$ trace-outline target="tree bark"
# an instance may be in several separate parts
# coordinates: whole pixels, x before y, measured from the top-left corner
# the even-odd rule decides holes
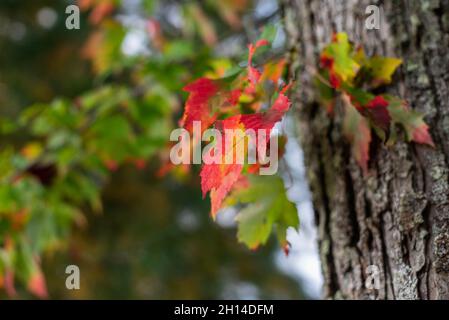
[[[397,0],[393,1],[345,0],[282,0],[283,14],[289,44],[290,62],[290,73],[298,85],[293,95],[298,115],[298,133],[304,151],[308,178],[313,197],[316,223],[318,228],[320,256],[325,283],[323,294],[325,298],[362,299],[449,299],[449,0]],[[318,66],[317,56],[334,31],[346,31],[351,40],[364,46],[369,55],[376,54],[400,57],[404,62],[388,91],[406,99],[412,108],[423,112],[436,145],[436,149],[400,140],[394,147],[388,147],[375,139],[371,145],[369,174],[365,176],[350,154],[349,146],[341,132],[341,120],[338,111],[341,106],[336,106],[336,116],[330,117],[324,108],[319,106],[311,82],[311,69]],[[372,3],[381,7],[381,21],[380,30],[365,29],[366,7]],[[379,287],[368,285],[378,269]]]

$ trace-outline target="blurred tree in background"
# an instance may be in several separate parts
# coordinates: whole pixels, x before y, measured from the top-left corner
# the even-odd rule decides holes
[[[217,225],[209,217],[207,203],[200,198],[198,173],[191,174],[182,167],[173,169],[168,175],[161,174],[168,154],[164,153],[169,134],[182,112],[181,106],[186,97],[181,90],[185,84],[203,75],[219,76],[245,53],[246,45],[256,39],[262,26],[277,17],[277,7],[268,5],[266,11],[254,10],[258,1],[240,0],[212,1],[155,1],[81,0],[77,3],[82,10],[81,30],[67,30],[65,26],[65,8],[73,2],[44,0],[28,1],[2,0],[0,8],[0,285],[9,297],[45,297],[58,298],[299,298],[304,297],[297,283],[276,268],[273,257],[278,248],[273,242],[255,253],[236,243],[234,224],[227,222]],[[81,290],[72,292],[65,288],[65,266],[75,264],[81,268]]]

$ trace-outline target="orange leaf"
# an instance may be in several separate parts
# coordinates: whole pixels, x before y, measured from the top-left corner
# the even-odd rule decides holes
[[[272,62],[267,63],[264,67],[263,73],[262,73],[261,77],[261,81],[267,80],[271,80],[277,87],[279,80],[281,77],[285,67],[286,61],[285,59],[281,59],[280,61]]]

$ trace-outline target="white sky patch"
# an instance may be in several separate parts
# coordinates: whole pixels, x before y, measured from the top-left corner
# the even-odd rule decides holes
[[[178,29],[182,29],[183,27],[184,22],[182,14],[178,5],[171,5],[166,8],[167,16],[166,14],[167,19],[171,25]]]
[[[233,207],[228,207],[223,209],[218,212],[216,217],[216,221],[221,227],[228,228],[235,227],[236,223],[235,218],[237,214],[237,209]]]
[[[122,46],[122,52],[126,55],[130,56],[145,55],[149,53],[146,40],[147,36],[144,30],[138,29],[133,29],[128,32],[123,41]]]
[[[277,1],[269,0],[259,0],[255,8],[255,14],[256,18],[263,18],[269,16],[275,12],[277,9],[278,11],[278,6]]]
[[[129,30],[126,35],[122,43],[121,49],[123,53],[128,56],[148,55],[151,53],[148,46],[149,42],[149,38],[146,29],[146,20],[137,13],[131,10],[133,7],[126,7],[126,14],[122,14],[117,17],[120,22]]]

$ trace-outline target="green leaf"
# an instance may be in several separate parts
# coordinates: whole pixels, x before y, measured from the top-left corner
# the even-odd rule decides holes
[[[227,199],[227,204],[230,205],[238,203],[247,204],[238,214],[236,218],[238,225],[238,240],[243,243],[251,249],[255,249],[259,246],[265,244],[274,228],[281,246],[287,245],[286,234],[288,227],[299,228],[299,219],[296,206],[291,202],[287,198],[282,179],[277,176],[258,176],[249,178],[250,183],[250,187],[235,190]]]
[[[9,119],[5,118],[0,118],[0,135],[5,135],[10,134],[14,132],[18,129],[18,125],[16,123]]]
[[[165,48],[164,55],[164,59],[170,62],[179,62],[184,60],[191,59],[195,55],[195,51],[194,47],[192,43],[188,41],[176,40],[178,41],[173,41],[168,43]]]
[[[326,79],[329,76],[327,71],[324,70],[320,72],[320,74],[315,76],[313,79],[314,86],[317,93],[317,98],[321,105],[322,105],[326,108],[328,112],[332,112],[334,107],[335,101],[337,94],[336,90],[326,84],[321,80],[322,78]]]
[[[95,136],[107,140],[111,140],[118,141],[127,140],[131,132],[131,128],[129,124],[124,117],[117,115],[104,118],[96,122],[91,129]]]
[[[274,24],[269,24],[264,27],[262,32],[259,37],[259,40],[264,39],[268,41],[271,45],[273,43],[276,37],[278,31],[278,27]]]
[[[427,124],[424,121],[424,115],[408,107],[405,101],[390,95],[385,95],[386,99],[389,103],[388,109],[391,116],[394,124],[400,125],[405,131],[406,137],[408,141],[413,141],[422,144],[426,144],[430,146],[435,147],[433,140],[429,133]],[[390,144],[394,143],[395,135],[387,142]]]

